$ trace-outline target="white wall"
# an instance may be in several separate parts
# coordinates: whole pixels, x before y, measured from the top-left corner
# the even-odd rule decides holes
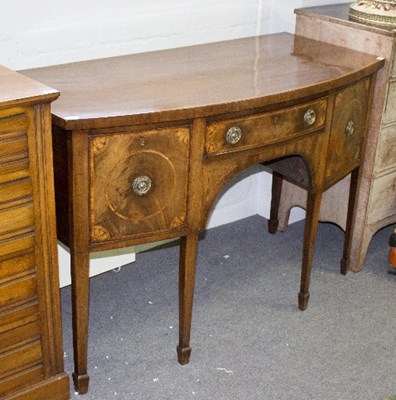
[[[282,31],[294,32],[294,9],[298,7],[325,4],[324,0],[309,1],[247,0],[163,0],[67,0],[2,0],[0,4],[0,64],[18,70],[69,62],[210,42]],[[270,196],[270,175],[257,169],[244,174],[235,184],[224,191],[215,208],[209,223],[211,227],[256,214],[268,217]],[[100,272],[134,261],[133,248],[111,253],[111,258],[104,258],[104,254],[92,256],[91,271]],[[69,284],[69,254],[59,246],[61,284]],[[292,215],[295,220],[304,215],[298,212]]]
[[[294,10],[298,8],[316,6],[330,4],[348,3],[348,0],[302,0],[286,1],[272,0],[271,15],[270,21],[271,27],[271,32],[280,32],[285,31],[290,32],[294,32],[295,25],[295,21]],[[352,0],[350,1],[352,4]]]
[[[35,0],[5,0],[0,3],[0,62],[11,68],[20,69],[109,56],[229,39],[256,34],[258,20],[257,16],[258,0],[218,0],[214,2],[210,0],[91,0]],[[269,19],[271,5],[269,1],[264,1],[264,13]]]

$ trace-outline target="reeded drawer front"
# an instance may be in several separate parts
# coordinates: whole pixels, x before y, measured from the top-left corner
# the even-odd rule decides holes
[[[0,185],[0,203],[8,203],[11,201],[19,199],[25,199],[32,196],[33,189],[31,180],[28,178],[24,178],[16,181],[7,182]],[[0,204],[0,208],[6,207],[4,206],[2,207]]]
[[[5,279],[9,279],[18,274],[26,273],[30,271],[35,271],[35,258],[33,252],[29,252],[29,253],[3,260],[0,261],[0,282]]]
[[[12,160],[13,158],[17,158],[17,155],[27,155],[27,146],[26,133],[13,132],[12,136],[11,134],[6,135],[3,133],[0,138],[4,140],[0,140],[0,157],[7,157]]]
[[[44,367],[40,364],[36,366],[27,370],[3,379],[0,379],[0,398],[2,398],[8,394],[20,389],[26,388],[35,384],[43,380],[44,378]]]
[[[31,323],[39,319],[39,313],[38,306],[37,302],[33,302],[22,307],[18,307],[17,309],[13,309],[6,312],[1,312],[0,317],[0,335],[24,325]]]
[[[135,235],[164,231],[184,226],[186,219],[188,167],[189,151],[189,139],[190,131],[189,127],[178,127],[176,128],[164,128],[140,132],[124,132],[92,137],[90,147],[91,186],[90,190],[91,208],[91,241],[98,242],[119,239]]]
[[[23,206],[12,207],[5,210],[0,211],[0,236],[4,235],[12,230],[22,230],[26,229],[33,230],[34,220],[33,207],[32,202]],[[12,220],[12,224],[10,223]]]
[[[11,238],[7,238],[4,240],[0,240],[0,254],[5,254],[13,252],[17,252],[33,248],[35,245],[35,237],[34,233],[27,233],[23,235]]]
[[[351,168],[359,158],[365,127],[367,104],[369,92],[370,81],[366,80],[358,83],[341,91],[336,94],[334,111],[331,129],[326,172],[326,179],[329,179],[340,171],[347,170],[350,165]]]
[[[4,113],[0,113],[0,183],[9,181],[13,179],[19,179],[27,176],[29,172],[28,153],[28,139],[29,120],[28,115],[21,110],[17,109],[13,110],[10,110],[5,116]]]
[[[40,342],[36,341],[27,345],[11,351],[1,354],[0,355],[0,379],[4,378],[11,375],[15,374],[42,363],[42,351]]]
[[[227,153],[278,142],[294,136],[298,136],[316,129],[323,128],[326,116],[327,99],[320,99],[313,102],[305,103],[301,105],[276,111],[253,115],[240,118],[210,122],[207,127],[205,152],[210,155],[215,154]]]
[[[17,327],[9,331],[0,334],[0,353],[8,351],[27,343],[40,338],[40,326],[37,320],[22,326]]]
[[[17,304],[37,297],[37,281],[35,276],[29,276],[1,285],[0,286],[0,303],[2,306],[6,306],[10,304]]]
[[[10,160],[16,159],[18,154],[22,157],[26,157],[28,152],[27,143],[27,131],[29,123],[27,115],[21,110],[14,109],[15,111],[10,110],[6,115],[0,115],[0,121],[1,125],[0,132],[0,158],[6,158]]]

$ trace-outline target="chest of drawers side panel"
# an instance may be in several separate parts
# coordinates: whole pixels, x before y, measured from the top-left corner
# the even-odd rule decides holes
[[[1,216],[0,233],[0,398],[17,398],[24,393],[33,396],[38,387],[46,388],[48,383],[55,377],[62,383],[53,395],[66,399],[70,397],[63,383],[69,379],[63,371],[63,363],[58,280],[52,169],[52,151],[50,131],[50,110],[48,102],[35,102],[35,104],[22,105],[0,109],[0,212]],[[53,398],[51,393],[44,389],[43,398]]]

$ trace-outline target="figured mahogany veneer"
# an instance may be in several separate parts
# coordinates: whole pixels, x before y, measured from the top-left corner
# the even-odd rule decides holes
[[[41,399],[62,400],[70,398],[69,380],[63,369],[63,358],[59,295],[52,160],[50,103],[58,97],[59,92],[0,66],[0,399]]]
[[[352,172],[352,180],[348,226],[353,224],[354,200],[358,182],[359,168],[364,148],[367,119],[376,71],[383,66],[383,60],[368,55],[286,34],[279,34],[197,46],[37,69],[23,72],[60,90],[62,95],[53,108],[53,130],[58,228],[58,237],[71,248],[75,364],[74,381],[78,392],[83,393],[88,390],[87,355],[89,283],[88,269],[90,252],[180,236],[179,319],[178,359],[183,364],[188,362],[191,349],[189,345],[198,234],[205,229],[207,219],[215,200],[225,183],[238,172],[253,165],[294,155],[300,156],[308,172],[308,208],[305,229],[299,308],[305,309],[308,303],[310,274],[321,196],[326,187]],[[348,264],[350,245],[348,228],[344,250],[343,265]]]

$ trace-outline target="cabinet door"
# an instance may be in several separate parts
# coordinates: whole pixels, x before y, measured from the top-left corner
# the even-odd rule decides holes
[[[92,136],[90,143],[90,171],[91,241],[98,242],[121,239],[122,240],[147,234],[158,233],[182,227],[186,224],[189,143],[190,129],[188,126],[156,129],[139,132],[124,131]]]
[[[340,171],[344,171],[352,169],[361,156],[361,146],[363,142],[366,121],[367,105],[369,94],[370,81],[367,79],[343,90],[337,93],[335,99],[335,106],[331,128],[330,139],[326,172],[326,179],[329,179]]]

